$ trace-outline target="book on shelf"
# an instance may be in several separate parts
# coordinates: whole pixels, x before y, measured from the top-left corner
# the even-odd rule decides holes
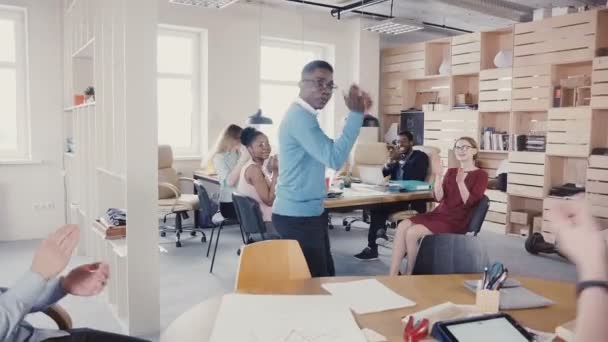
[[[96,220],[98,224],[93,227],[104,235],[105,239],[111,240],[112,239],[120,239],[126,237],[127,222],[126,224],[126,211],[121,209],[111,208],[106,211],[104,215]]]
[[[509,134],[505,132],[497,131],[495,127],[482,127],[483,135],[480,143],[481,147],[481,150],[490,151],[508,151],[511,145],[510,141]]]

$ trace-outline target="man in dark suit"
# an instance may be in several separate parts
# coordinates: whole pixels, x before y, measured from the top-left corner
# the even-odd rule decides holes
[[[422,151],[413,150],[414,142],[414,138],[411,132],[407,131],[403,131],[399,133],[398,145],[391,152],[389,160],[382,170],[385,177],[390,176],[390,180],[414,180],[425,181],[429,164],[428,156]],[[402,204],[386,204],[370,211],[371,221],[368,236],[368,246],[360,253],[355,255],[355,258],[362,260],[373,260],[378,258],[378,245],[376,241],[378,235],[385,235],[385,225],[388,218],[392,213],[408,209]],[[426,212],[426,201],[412,201],[408,207],[420,213]]]

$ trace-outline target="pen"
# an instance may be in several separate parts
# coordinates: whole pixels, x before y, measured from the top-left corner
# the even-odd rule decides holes
[[[482,282],[482,289],[486,289],[486,285],[488,272],[488,267],[484,267],[484,272]]]

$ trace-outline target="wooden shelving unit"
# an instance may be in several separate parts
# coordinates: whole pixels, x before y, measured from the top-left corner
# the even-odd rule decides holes
[[[592,10],[533,22],[516,24],[512,27],[486,32],[473,33],[390,49],[383,51],[383,111],[382,121],[385,130],[388,122],[399,122],[399,111],[411,108],[418,108],[430,101],[453,107],[459,94],[471,93],[471,102],[480,105],[477,111],[442,110],[433,112],[425,111],[425,145],[440,147],[445,166],[454,139],[467,134],[483,141],[484,129],[489,128],[510,135],[508,150],[493,149],[480,150],[479,165],[492,177],[496,176],[496,169],[507,158],[509,162],[507,193],[498,194],[493,189],[486,192],[495,206],[484,225],[494,231],[501,231],[508,234],[519,234],[520,227],[509,222],[510,211],[541,212],[550,208],[560,199],[548,197],[550,188],[566,183],[587,184],[587,191],[594,204],[594,214],[608,227],[608,205],[602,204],[608,200],[608,157],[589,156],[594,147],[608,147],[608,56],[596,56],[603,48],[608,48],[608,10]],[[517,135],[537,135],[546,137],[545,152],[517,151],[516,140]],[[494,63],[494,58],[499,51],[513,54],[513,66],[498,68]],[[550,222],[544,221],[542,231],[551,240],[554,232]],[[439,68],[443,62],[451,64],[451,73],[439,76]]]

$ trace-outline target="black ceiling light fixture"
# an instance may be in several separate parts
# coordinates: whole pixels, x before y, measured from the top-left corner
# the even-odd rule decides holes
[[[249,117],[247,123],[249,125],[269,125],[273,124],[273,120],[269,117],[263,116],[262,111],[261,109],[257,109],[259,110],[254,114],[250,116]]]

